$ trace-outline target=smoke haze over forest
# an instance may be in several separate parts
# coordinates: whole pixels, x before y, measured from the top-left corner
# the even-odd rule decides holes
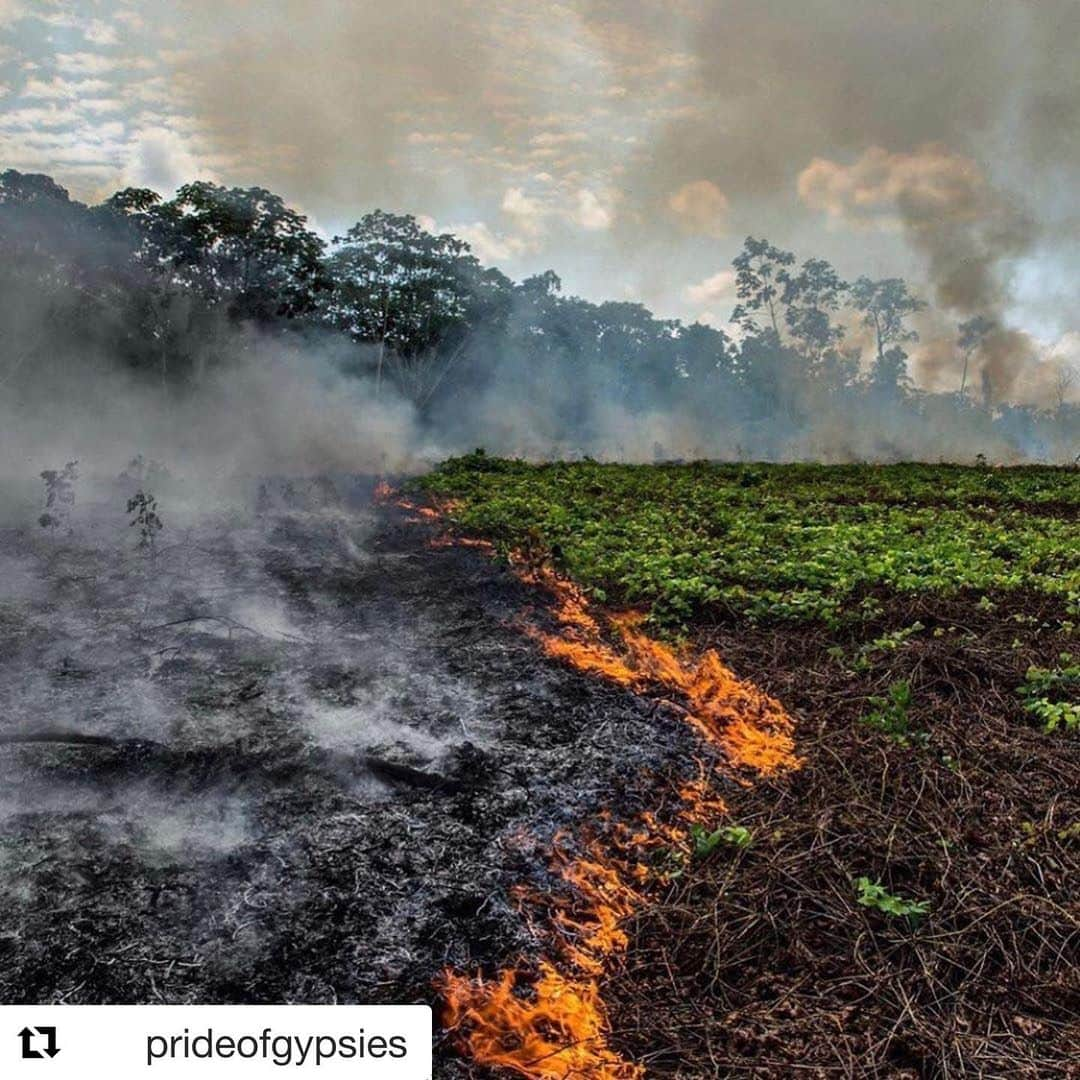
[[[808,3],[476,5],[240,4],[8,3],[0,4],[0,161],[10,168],[2,195],[5,308],[0,360],[6,461],[42,445],[77,456],[124,434],[127,446],[203,456],[217,472],[410,465],[475,445],[532,456],[896,459],[1071,460],[1075,457],[1080,346],[1074,291],[1079,216],[1075,193],[1080,85],[1070,53],[1080,18],[1074,3],[861,4],[857,21],[841,0]]]

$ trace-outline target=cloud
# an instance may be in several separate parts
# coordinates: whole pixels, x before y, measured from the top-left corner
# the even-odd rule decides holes
[[[735,294],[736,278],[735,271],[731,269],[724,269],[706,278],[698,283],[687,286],[685,293],[687,299],[696,304],[713,304],[720,300],[734,300]]]
[[[614,198],[611,192],[598,193],[586,187],[577,192],[575,210],[572,218],[583,228],[590,231],[610,230],[615,220]]]
[[[588,142],[590,137],[586,132],[580,131],[573,132],[542,132],[532,136],[529,140],[530,145],[540,147],[562,146],[568,144]]]
[[[100,46],[110,46],[118,44],[119,40],[115,27],[102,20],[94,19],[83,27],[83,33],[87,40],[93,44]]]
[[[123,185],[148,188],[170,193],[183,183],[196,178],[214,180],[219,178],[193,151],[189,140],[167,127],[154,127],[137,131],[126,146],[126,160],[123,167]]]
[[[446,230],[466,241],[479,260],[486,264],[499,264],[508,262],[521,253],[523,249],[519,238],[495,233],[485,222],[474,222],[448,226]]]
[[[77,99],[86,95],[98,93],[109,88],[111,84],[105,80],[93,79],[68,80],[56,77],[48,81],[35,78],[28,79],[20,95],[24,99],[39,99],[52,100]]]
[[[539,237],[543,232],[545,219],[550,215],[550,210],[540,199],[527,195],[521,187],[510,187],[504,194],[500,207],[503,213],[509,216],[521,232],[533,237]]]
[[[426,132],[412,131],[407,137],[406,141],[412,145],[429,145],[438,146],[467,144],[473,140],[473,134],[466,132],[447,131],[437,132]]]
[[[63,72],[75,75],[95,75],[114,71],[120,65],[118,60],[108,56],[84,51],[82,52],[57,54],[55,60],[57,68]]]
[[[685,230],[711,236],[720,236],[727,231],[728,200],[720,188],[710,181],[702,179],[685,184],[673,193],[668,201],[668,206],[677,217]]]

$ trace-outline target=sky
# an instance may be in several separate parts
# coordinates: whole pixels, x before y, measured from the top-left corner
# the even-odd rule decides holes
[[[141,0],[0,0],[0,159],[5,167],[48,172],[78,197],[91,202],[129,184],[170,191],[191,178],[275,189],[330,236],[375,207],[411,214],[468,240],[479,257],[517,278],[552,267],[568,291],[593,299],[640,300],[659,314],[725,326],[734,300],[730,263],[747,235],[762,236],[802,257],[826,257],[846,277],[904,275],[931,304],[913,373],[929,388],[947,389],[957,377],[945,345],[963,318],[988,313],[1016,330],[1035,359],[1080,355],[1076,281],[1080,278],[1080,65],[1074,63],[1080,16],[1077,0],[524,0]]]

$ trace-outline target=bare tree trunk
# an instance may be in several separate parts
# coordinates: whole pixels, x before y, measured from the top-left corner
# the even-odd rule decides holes
[[[965,391],[970,357],[973,350],[970,349],[965,352],[961,383],[959,393],[960,398],[962,399]]]

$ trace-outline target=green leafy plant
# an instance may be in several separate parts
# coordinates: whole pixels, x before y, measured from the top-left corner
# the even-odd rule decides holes
[[[887,466],[668,464],[641,466],[580,461],[536,465],[478,454],[448,461],[416,483],[418,487],[453,501],[452,519],[468,532],[488,537],[504,552],[520,547],[530,534],[560,554],[559,567],[587,590],[600,589],[610,602],[648,608],[654,628],[680,629],[708,610],[719,610],[762,623],[820,623],[835,626],[877,619],[885,593],[948,595],[963,589],[994,598],[1019,590],[1077,598],[1076,573],[1080,566],[1080,524],[1072,514],[1030,514],[1033,503],[1080,505],[1080,476],[1038,469],[996,470],[995,514],[987,516],[985,477],[973,468],[911,464]],[[863,654],[862,662],[909,643],[913,626],[878,636]]]
[[[1080,693],[1080,665],[1070,653],[1063,653],[1059,658],[1059,666],[1052,668],[1030,667],[1018,692],[1025,700],[1024,709],[1042,722],[1045,731],[1049,733],[1061,728],[1070,732],[1080,732]]]
[[[925,746],[929,739],[928,733],[911,729],[908,711],[912,703],[912,693],[910,685],[907,681],[898,681],[890,685],[887,696],[871,696],[869,700],[874,709],[862,717],[862,722],[882,732],[899,745],[904,746],[916,745]]]
[[[863,906],[872,908],[890,916],[907,918],[914,927],[930,912],[930,902],[910,900],[889,892],[879,883],[871,881],[867,876],[861,876],[855,882],[857,903]]]
[[[694,859],[699,860],[708,856],[722,844],[741,849],[748,847],[752,840],[752,832],[742,825],[724,826],[710,832],[696,822],[691,827],[690,834]]]
[[[908,627],[904,627],[880,636],[860,648],[856,656],[853,666],[856,671],[863,672],[870,670],[871,666],[871,657],[876,653],[886,653],[896,651],[906,644],[910,639],[923,631],[925,627],[923,623],[917,621]]]

